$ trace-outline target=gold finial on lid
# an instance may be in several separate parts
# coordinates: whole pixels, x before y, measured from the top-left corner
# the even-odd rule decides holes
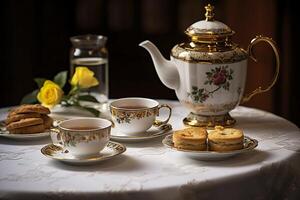
[[[206,7],[205,5],[206,13],[205,12],[206,21],[214,21],[214,15],[215,15],[213,11],[214,10],[214,6],[211,6],[209,3]]]

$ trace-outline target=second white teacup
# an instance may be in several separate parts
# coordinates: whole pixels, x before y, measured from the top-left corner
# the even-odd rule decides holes
[[[144,98],[130,97],[132,98],[123,98],[112,101],[110,105],[110,111],[112,116],[112,120],[116,128],[120,131],[127,134],[136,133],[142,133],[149,129],[152,125],[159,126],[167,123],[171,117],[172,111],[171,107],[165,104],[161,105],[156,101],[152,99]],[[160,108],[165,108],[169,109],[169,114],[167,119],[164,121],[155,120],[157,115],[158,117]]]
[[[94,155],[99,154],[100,151],[103,150],[109,141],[110,137],[111,125],[112,125],[111,121],[105,119],[97,118],[73,118],[75,119],[66,120],[62,122],[58,125],[58,129],[52,129],[51,134],[51,138],[54,144],[60,145],[71,154],[76,157],[85,157]]]

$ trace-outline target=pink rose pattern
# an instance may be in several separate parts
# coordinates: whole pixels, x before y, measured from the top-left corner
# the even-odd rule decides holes
[[[211,96],[217,91],[222,88],[228,91],[230,87],[230,81],[233,80],[233,75],[234,71],[231,69],[229,69],[227,65],[223,66],[217,67],[208,72],[206,72],[206,81],[203,83],[206,85],[212,85],[216,86],[216,89],[209,91],[204,88],[199,88],[196,86],[192,86],[192,92],[187,94],[190,97],[194,103],[203,103],[207,98]]]

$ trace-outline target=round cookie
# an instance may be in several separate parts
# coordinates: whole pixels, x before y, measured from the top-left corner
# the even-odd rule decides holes
[[[181,130],[175,131],[173,135],[173,142],[175,147],[180,149],[195,150],[206,150],[207,148],[206,140],[207,136],[207,132],[206,129],[198,127],[190,127],[192,128],[188,128]]]
[[[45,128],[43,124],[40,124],[36,125],[30,126],[19,128],[18,128],[10,130],[9,131],[10,134],[27,134],[40,133],[45,131]]]
[[[243,147],[243,142],[244,138],[243,131],[239,129],[229,128],[225,128],[221,126],[216,126],[215,129],[210,132],[209,131],[208,138],[209,150],[216,151],[228,151],[242,149]]]
[[[43,115],[41,116],[44,122],[45,123],[43,123],[46,129],[52,128],[51,127],[53,123],[53,119],[50,117],[46,115]]]
[[[6,129],[10,131],[11,130],[20,128],[25,127],[41,124],[43,124],[43,119],[39,118],[25,118],[27,119],[22,119],[19,121],[13,122],[7,125],[6,128]]]
[[[13,114],[7,117],[6,122],[6,124],[8,124],[12,122],[20,121],[21,119],[32,118],[39,118],[42,116],[38,113],[25,113],[23,114]]]
[[[10,116],[14,115],[18,113],[15,113],[15,109],[17,108],[13,108],[9,110],[11,111],[8,112],[7,118],[12,117]]]
[[[32,105],[21,105],[20,107],[16,108],[10,112],[9,116],[13,114],[26,113],[35,113],[46,114],[50,114],[50,110],[47,108],[39,104],[36,104]]]

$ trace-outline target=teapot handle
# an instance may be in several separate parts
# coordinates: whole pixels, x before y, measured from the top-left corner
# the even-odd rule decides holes
[[[264,88],[263,88],[260,86],[256,89],[250,93],[243,96],[241,103],[244,103],[250,100],[254,95],[266,92],[270,90],[273,87],[277,80],[279,73],[280,66],[280,62],[278,50],[276,44],[272,39],[273,38],[266,37],[259,35],[261,36],[257,36],[253,39],[248,47],[248,53],[249,57],[253,59],[256,63],[257,61],[253,53],[253,46],[258,43],[261,42],[265,42],[269,44],[272,48],[274,52],[276,59],[276,70],[271,83],[268,87]]]

